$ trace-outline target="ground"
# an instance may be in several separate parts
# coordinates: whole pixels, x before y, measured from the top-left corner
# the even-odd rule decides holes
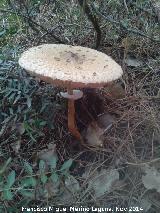
[[[1,50],[0,55],[0,198],[0,212],[18,212],[24,207],[30,207],[67,206],[88,207],[92,211],[91,207],[110,208],[115,212],[121,207],[121,212],[140,211],[138,212],[158,213],[160,209],[160,114],[160,69],[160,32],[157,2],[145,0],[127,1],[86,1],[97,18],[101,29],[102,37],[98,50],[109,55],[122,66],[124,73],[122,78],[110,85],[95,91],[84,90],[84,98],[76,103],[77,114],[76,118],[79,129],[84,132],[91,121],[91,117],[97,120],[100,113],[108,113],[114,120],[113,125],[103,134],[103,147],[91,147],[82,145],[72,137],[67,128],[67,102],[59,94],[61,89],[32,77],[18,65],[18,60],[22,52],[32,46],[44,43],[63,43],[94,48],[96,43],[96,34],[92,24],[84,13],[84,9],[79,7],[77,1],[35,1],[28,1],[24,5],[14,1],[1,1],[0,6],[1,22],[0,39]],[[78,211],[84,212],[84,208]]]

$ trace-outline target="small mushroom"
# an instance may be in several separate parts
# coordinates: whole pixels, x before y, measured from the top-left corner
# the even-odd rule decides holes
[[[20,66],[27,70],[30,74],[38,77],[42,80],[57,86],[62,87],[67,89],[67,93],[61,92],[61,94],[64,98],[68,98],[68,127],[70,131],[76,138],[81,139],[81,135],[78,130],[75,123],[75,109],[74,102],[83,96],[83,93],[79,90],[73,90],[80,88],[100,88],[107,84],[107,83],[120,78],[123,72],[121,66],[116,63],[111,57],[101,52],[88,48],[78,46],[74,46],[61,44],[44,44],[39,46],[31,48],[23,53],[19,60]],[[66,63],[67,60],[71,63]]]
[[[75,107],[74,103],[76,99],[77,100],[83,97],[83,92],[79,90],[69,90],[69,88],[67,92],[60,92],[61,96],[68,99],[68,127],[70,131],[75,137],[81,140],[82,140],[81,136],[79,132],[76,127],[75,120]]]
[[[71,94],[68,92],[60,92],[61,96],[68,99],[77,100],[83,97],[83,92],[79,90],[73,90],[73,94]]]

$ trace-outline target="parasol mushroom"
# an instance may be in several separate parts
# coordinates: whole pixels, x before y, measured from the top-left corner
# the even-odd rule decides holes
[[[98,88],[102,87],[108,83],[121,77],[123,72],[121,68],[112,58],[101,52],[92,49],[79,46],[75,46],[60,44],[44,44],[39,46],[31,48],[23,53],[19,60],[20,66],[27,70],[30,74],[38,77],[42,80],[60,87],[67,88],[67,92],[60,92],[63,97],[68,99],[68,127],[70,131],[76,138],[81,139],[81,136],[76,126],[75,121],[75,109],[74,102],[83,96],[82,91],[73,89],[80,88]]]

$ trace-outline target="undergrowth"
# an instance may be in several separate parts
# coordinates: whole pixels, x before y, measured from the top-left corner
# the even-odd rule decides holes
[[[52,33],[57,37],[61,35],[60,39],[67,44],[80,45],[88,47],[95,47],[95,33],[92,25],[87,19],[83,10],[76,1],[60,1],[27,1],[26,6],[21,8],[18,1],[12,1],[14,8],[5,1],[0,1],[0,21],[1,25],[0,36],[1,49],[0,54],[0,212],[19,212],[25,207],[69,206],[106,207],[111,208],[116,212],[116,207],[143,207],[143,212],[158,213],[160,209],[158,186],[146,184],[145,174],[149,175],[146,165],[156,168],[156,175],[160,178],[160,157],[160,119],[159,115],[160,105],[159,36],[159,24],[152,1],[141,0],[131,1],[87,1],[93,13],[97,15],[103,35],[99,50],[113,57],[123,67],[124,73],[123,78],[116,84],[115,88],[104,88],[97,91],[104,104],[104,111],[115,117],[116,121],[112,127],[105,134],[103,148],[88,148],[84,147],[70,135],[67,129],[67,104],[59,95],[60,89],[32,77],[19,67],[18,60],[21,52],[31,46],[43,43],[58,43]],[[42,27],[29,22],[26,17],[26,8],[29,10],[30,18],[42,25]],[[81,120],[80,112],[77,119]],[[122,96],[118,93],[122,90]]]

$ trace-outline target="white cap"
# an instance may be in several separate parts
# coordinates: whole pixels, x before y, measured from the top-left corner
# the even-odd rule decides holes
[[[116,63],[111,57],[101,52],[92,49],[79,46],[73,46],[61,44],[45,44],[35,47],[33,47],[23,53],[19,60],[20,66],[27,70],[33,75],[38,77],[47,82],[63,87],[77,88],[90,87],[92,88],[101,87],[108,83],[121,77],[123,73],[121,66]]]
[[[68,99],[77,100],[83,97],[83,92],[79,90],[73,90],[73,94],[72,95],[67,92],[60,92],[61,96]]]

